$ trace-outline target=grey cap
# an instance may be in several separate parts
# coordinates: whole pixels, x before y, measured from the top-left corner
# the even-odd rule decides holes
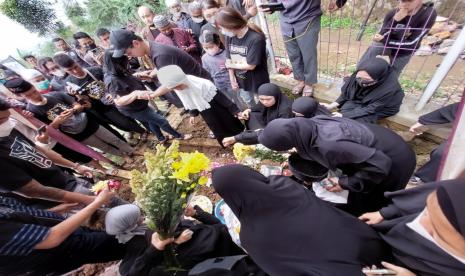
[[[170,23],[167,17],[163,15],[158,15],[154,17],[153,22],[155,27],[158,28],[162,28],[167,26],[171,24]]]
[[[110,37],[110,42],[114,50],[113,55],[113,57],[117,58],[122,57],[125,53],[126,49],[130,47],[132,44],[133,40],[137,40],[137,36],[131,31],[123,29],[119,29],[111,32]]]

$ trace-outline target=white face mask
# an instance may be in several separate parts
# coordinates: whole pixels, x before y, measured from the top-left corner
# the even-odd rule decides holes
[[[53,75],[60,78],[63,78],[66,74],[63,70],[57,69],[59,70],[56,70],[50,73]]]
[[[214,16],[210,17],[210,19],[208,19],[208,22],[214,26],[215,26],[216,20],[216,15],[212,15]]]
[[[15,125],[14,124],[11,120],[7,120],[7,121],[0,125],[0,137],[5,137],[9,136]]]
[[[420,222],[421,218],[424,214],[426,211],[426,207],[414,220],[406,224],[407,226],[415,232],[420,235],[424,238],[430,241],[440,248],[449,255],[453,257],[459,261],[465,264],[465,259],[462,258],[451,253],[438,243],[424,227]]]
[[[204,20],[204,18],[202,17],[191,17],[194,22],[197,23],[202,23]]]
[[[235,37],[235,34],[233,32],[226,30],[222,28],[221,29],[221,33],[226,36],[229,37]]]
[[[217,46],[213,48],[205,49],[205,51],[206,53],[211,56],[215,56],[220,50],[221,49]]]

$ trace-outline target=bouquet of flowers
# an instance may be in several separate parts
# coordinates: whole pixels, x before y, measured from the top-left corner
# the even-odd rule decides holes
[[[91,191],[95,193],[97,195],[103,190],[107,188],[112,191],[116,191],[120,189],[121,185],[121,182],[117,180],[111,179],[109,180],[99,181],[92,186]]]
[[[281,163],[287,160],[287,157],[277,152],[271,150],[261,145],[251,146],[244,145],[240,143],[235,143],[233,149],[233,153],[236,159],[241,163],[248,165],[254,166],[258,164],[264,160],[269,160],[275,162]]]
[[[145,212],[148,226],[159,234],[162,239],[173,237],[176,228],[181,218],[190,196],[198,185],[205,185],[208,180],[206,172],[210,167],[210,160],[203,154],[196,151],[191,153],[179,152],[179,144],[176,140],[171,146],[167,148],[161,144],[157,145],[156,153],[148,152],[145,153],[145,163],[147,171],[144,173],[137,170],[132,171],[132,177],[130,183],[132,190],[136,196],[136,200]]]

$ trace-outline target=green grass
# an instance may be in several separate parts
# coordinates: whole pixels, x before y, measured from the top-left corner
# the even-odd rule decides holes
[[[404,76],[401,76],[399,81],[402,87],[405,91],[414,91],[423,90],[427,84],[427,82],[424,76],[420,76],[415,80],[413,80]]]

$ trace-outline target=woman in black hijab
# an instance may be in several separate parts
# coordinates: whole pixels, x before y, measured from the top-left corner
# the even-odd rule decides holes
[[[185,213],[203,223],[198,224],[191,220],[181,220],[176,230],[177,232],[176,238],[161,240],[158,234],[153,232],[145,227],[138,225],[128,225],[126,230],[121,227],[113,228],[119,230],[108,233],[116,236],[120,241],[125,243],[126,247],[126,253],[119,268],[120,274],[124,276],[156,276],[187,275],[188,270],[197,264],[210,258],[238,255],[245,255],[244,251],[233,242],[226,227],[215,217],[196,206]],[[164,251],[167,245],[172,243],[174,244],[177,262],[184,271],[176,272],[165,271],[164,262],[165,258]],[[116,215],[111,214],[112,210],[108,211],[112,216],[110,221],[107,213],[106,223],[110,226],[109,222],[114,221],[119,224],[123,221],[130,221],[133,223],[138,223],[138,218],[134,219],[133,214],[140,215],[131,210],[122,212]],[[124,240],[129,234],[129,240]],[[118,208],[127,208],[119,206]]]
[[[223,198],[241,223],[240,239],[241,244],[255,262],[269,275],[362,275],[362,267],[376,263],[384,256],[383,245],[378,235],[360,221],[319,199],[311,192],[288,177],[280,176],[272,176],[268,178],[250,168],[240,165],[229,165],[214,170],[212,179],[214,188]]]
[[[243,116],[247,119],[247,126],[249,130],[253,130],[260,129],[264,128],[268,123],[275,119],[282,118],[289,118],[293,117],[292,113],[291,108],[292,103],[287,96],[283,94],[281,90],[277,85],[270,83],[266,83],[261,85],[258,89],[258,93],[259,103],[250,109],[243,112]]]
[[[448,275],[464,275],[465,271],[465,203],[463,199],[465,192],[465,179],[459,179],[427,183],[417,187],[391,193],[386,193],[386,197],[390,199],[393,203],[377,212],[363,214],[360,219],[364,220],[380,233],[385,242],[391,246],[396,265],[407,268],[417,275],[439,276]],[[393,270],[398,269],[393,266]]]
[[[365,125],[349,119],[324,116],[317,116],[311,119],[297,118],[284,120],[278,119],[270,123],[259,136],[259,142],[268,148],[279,151],[283,151],[296,148],[297,152],[302,158],[317,162],[332,171],[341,170],[343,175],[337,179],[331,179],[334,185],[326,188],[331,192],[338,192],[344,190],[349,190],[347,211],[355,215],[359,215],[370,210],[377,210],[389,203],[382,194],[387,191],[396,191],[404,188],[412,174],[416,164],[415,154],[411,148],[404,142],[402,138],[389,129],[369,124]]]
[[[330,110],[339,107],[339,116],[356,120],[360,122],[371,123],[377,123],[379,119],[389,117],[398,113],[404,96],[404,92],[399,83],[397,74],[391,68],[387,61],[381,58],[373,58],[365,63],[361,64],[357,70],[350,76],[341,89],[341,95],[336,101],[330,104],[323,104]]]
[[[292,111],[295,117],[300,117],[311,118],[318,115],[326,115],[331,116],[331,112],[325,107],[319,104],[317,101],[310,97],[298,97],[292,104]]]
[[[268,123],[275,119],[282,118],[292,118],[293,115],[291,107],[292,101],[287,96],[283,94],[281,90],[277,85],[270,83],[264,83],[258,89],[258,93],[259,103],[254,106],[253,107],[242,112],[242,119],[246,121],[246,125],[248,130],[232,137],[227,137],[223,139],[223,145],[226,147],[238,142],[246,144],[256,144],[259,131],[265,127]]]

